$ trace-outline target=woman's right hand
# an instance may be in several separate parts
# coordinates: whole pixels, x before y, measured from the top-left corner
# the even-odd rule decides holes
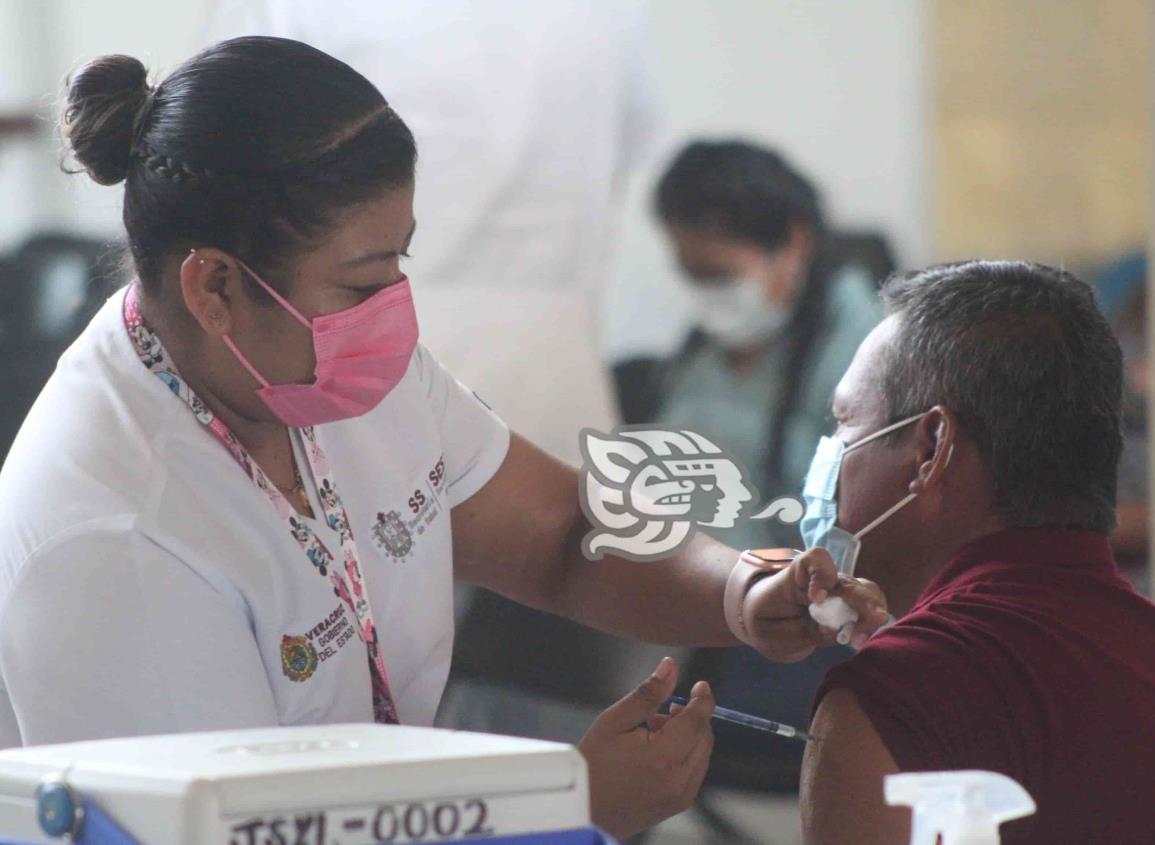
[[[666,717],[659,712],[677,684],[678,669],[674,659],[664,657],[654,674],[634,691],[600,714],[578,745],[588,764],[592,822],[617,838],[624,839],[687,809],[696,798],[707,770],[714,740],[710,722],[715,703],[709,685],[701,681],[693,687],[689,704]]]

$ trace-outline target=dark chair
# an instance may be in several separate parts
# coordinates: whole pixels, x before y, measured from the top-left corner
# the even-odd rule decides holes
[[[58,233],[42,233],[31,238],[10,254],[0,257],[0,351],[6,364],[0,372],[0,390],[5,397],[3,411],[0,415],[0,461],[5,456],[25,416],[54,369],[58,358],[79,334],[114,288],[120,275],[122,248],[98,240]]]
[[[831,250],[840,264],[857,264],[867,269],[876,283],[880,284],[897,269],[897,261],[888,239],[880,233],[866,230],[840,230],[831,234]]]
[[[612,366],[612,378],[623,421],[629,423],[649,421],[653,419],[660,405],[661,399],[661,383],[665,366],[664,362],[653,358],[642,357],[627,359]]]

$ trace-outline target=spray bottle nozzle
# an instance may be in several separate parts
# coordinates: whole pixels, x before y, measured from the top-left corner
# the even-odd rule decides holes
[[[884,789],[887,804],[893,806],[905,805],[912,808],[912,828],[911,845],[935,845],[938,836],[942,835],[942,845],[999,845],[998,827],[1004,822],[1033,814],[1036,809],[1035,802],[1023,787],[1011,778],[997,773],[977,770],[927,773],[910,773],[886,776]]]

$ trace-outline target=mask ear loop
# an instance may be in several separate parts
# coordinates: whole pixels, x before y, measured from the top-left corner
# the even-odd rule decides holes
[[[272,298],[276,301],[284,308],[299,322],[307,329],[312,329],[311,321],[306,317],[254,271],[240,259],[236,259],[238,264],[256,280]]]
[[[866,526],[853,535],[858,541],[864,536],[914,499],[919,494],[911,493]],[[837,635],[837,641],[844,645],[849,644],[854,622],[844,625]],[[895,615],[888,613],[887,622],[874,633],[877,634],[896,623]],[[953,457],[954,442],[949,448],[944,466],[944,471]],[[886,429],[888,431],[910,421],[908,420]]]
[[[911,493],[890,508],[866,526],[854,534],[855,538],[860,539],[910,502],[917,497],[917,493]]]
[[[234,257],[241,268],[251,275],[270,296],[284,308],[299,322],[307,329],[312,329],[311,321],[307,318],[286,299],[281,295],[244,262]],[[191,249],[189,254],[196,256],[196,249]],[[202,258],[199,263],[204,263]]]
[[[860,539],[918,496],[918,493],[911,493],[866,526],[853,535],[858,539]],[[953,456],[954,444],[952,443],[949,448],[944,466],[944,470],[949,464]]]
[[[252,364],[237,347],[232,339],[229,335],[222,335],[222,341],[235,357],[263,388],[270,388],[270,383]]]
[[[852,444],[845,445],[844,452],[848,452],[900,428],[901,428],[925,416],[930,411],[919,413],[899,421],[871,434],[864,437]]]
[[[241,268],[250,274],[265,290],[276,301],[307,329],[312,330],[311,322],[306,318],[291,304],[240,259],[236,259]],[[267,388],[271,386],[270,382],[264,377],[238,348],[235,343],[229,335],[223,335],[222,340],[235,357],[263,388]]]

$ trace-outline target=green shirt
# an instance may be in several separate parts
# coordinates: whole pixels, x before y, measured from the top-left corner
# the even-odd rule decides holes
[[[756,487],[761,497],[747,505],[736,527],[729,529],[708,529],[713,536],[739,549],[787,545],[797,547],[802,543],[796,526],[785,526],[774,520],[751,521],[746,518],[756,507],[783,495],[798,496],[819,438],[832,430],[831,403],[834,390],[862,341],[883,316],[873,280],[862,268],[853,265],[840,269],[831,280],[825,321],[802,375],[785,371],[786,344],[780,339],[771,342],[748,371],[736,374],[721,347],[708,341],[675,366],[656,422],[664,426],[698,432],[732,454],[742,466],[749,486]],[[767,489],[766,452],[772,440],[776,411],[787,378],[803,378],[792,411],[785,420],[784,445],[779,477],[788,480],[785,489]]]

